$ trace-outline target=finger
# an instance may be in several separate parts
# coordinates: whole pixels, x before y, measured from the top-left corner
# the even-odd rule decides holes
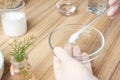
[[[81,54],[80,47],[77,45],[73,47],[73,57],[74,57],[79,61],[81,61]]]
[[[57,57],[62,63],[66,63],[66,62],[71,60],[72,57],[67,53],[68,52],[63,49],[64,48],[57,47],[55,49],[54,47],[54,52]]]
[[[107,15],[111,17],[115,17],[115,15],[117,15],[119,11],[119,6],[115,6],[113,7],[108,11]]]
[[[61,79],[62,69],[62,65],[60,61],[58,61],[60,60],[55,57],[54,58],[54,62],[53,66],[54,68],[54,72],[56,80],[61,80],[60,77]]]
[[[72,48],[71,44],[67,43],[64,47],[64,49],[68,52],[71,57],[72,55]]]
[[[54,68],[59,70],[60,69],[62,65],[60,61],[57,57],[54,56],[54,63],[53,64]],[[57,64],[57,65],[56,66],[56,64]]]
[[[88,54],[84,52],[83,54],[82,52],[82,61],[89,60]],[[92,70],[91,63],[89,62],[87,63],[86,63],[83,65],[87,67],[85,68],[88,68],[92,74]]]
[[[109,0],[109,2],[108,2],[110,6],[111,6],[119,2],[120,2],[119,0]]]

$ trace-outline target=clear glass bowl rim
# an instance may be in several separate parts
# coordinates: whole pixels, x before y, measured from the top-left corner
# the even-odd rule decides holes
[[[101,38],[101,45],[99,49],[92,53],[87,56],[90,57],[100,53],[103,49],[105,44],[105,39],[102,33],[97,29],[91,26],[88,27],[94,30],[99,33],[99,34]],[[52,50],[52,52],[54,48],[51,43],[51,38],[54,33],[55,32],[60,29],[66,26],[68,27],[68,26],[72,25],[73,26],[77,25],[78,26],[86,26],[82,24],[64,24],[66,25],[61,25],[53,30],[52,31],[49,35],[48,37],[48,41],[49,45]],[[97,57],[84,61],[81,62],[85,63],[90,62],[91,61],[97,58]],[[75,58],[79,58],[84,56],[72,56]],[[54,55],[56,56],[55,53]]]

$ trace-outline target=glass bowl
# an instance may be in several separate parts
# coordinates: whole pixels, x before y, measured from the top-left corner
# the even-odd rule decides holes
[[[72,46],[77,45],[80,47],[81,51],[81,52],[85,52],[88,53],[89,60],[87,60],[81,61],[84,63],[89,62],[96,59],[99,55],[103,49],[104,48],[105,40],[103,34],[97,29],[91,26],[89,27],[83,31],[81,33],[79,36],[79,37],[74,43],[70,43]],[[76,24],[69,24],[61,26],[60,26],[52,31],[49,36],[49,39],[48,40],[50,48],[53,50],[54,48],[59,46],[60,47],[64,47],[68,42],[69,44],[69,40],[73,34],[77,32],[85,26],[86,25]],[[77,59],[80,59],[85,56],[72,56]]]

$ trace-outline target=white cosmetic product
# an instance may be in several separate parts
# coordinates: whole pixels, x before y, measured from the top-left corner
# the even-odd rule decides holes
[[[1,80],[4,70],[4,57],[1,51],[0,52],[0,80]]]
[[[3,29],[5,33],[6,34],[10,36],[20,36],[26,33],[27,30],[26,17],[24,12],[19,12],[14,11],[10,12],[6,12],[2,14],[2,21]]]
[[[79,34],[75,33],[69,38],[69,43],[75,43],[75,41],[79,38]]]
[[[83,28],[76,32],[72,34],[70,38],[69,39],[69,43],[75,43],[77,39],[78,39],[80,34],[87,28],[85,27],[83,27]]]

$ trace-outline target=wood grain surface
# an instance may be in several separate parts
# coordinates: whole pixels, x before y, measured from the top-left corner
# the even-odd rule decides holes
[[[69,16],[67,17],[62,15],[57,12],[55,5],[58,0],[25,0],[26,3],[25,10],[27,16],[28,26],[28,32],[24,35],[17,38],[19,39],[23,39],[23,38],[33,34],[35,37],[35,44],[27,51],[28,57],[29,55],[29,60],[28,60],[32,67],[33,68],[34,80],[56,80],[54,79],[53,64],[53,55],[51,50],[48,44],[48,36],[51,31],[60,25],[69,24],[87,24],[90,20],[94,19],[97,15],[92,14],[87,12],[87,5],[85,0],[81,0],[83,1],[79,4],[77,11],[75,15]],[[93,71],[95,75],[100,79],[98,80],[120,80],[120,15],[116,16],[116,18],[112,19],[111,19],[105,15],[107,14],[105,14],[98,20],[93,24],[93,26],[100,30],[103,34],[105,38],[105,46],[101,54],[96,60],[92,62]],[[10,50],[10,48],[8,44],[12,42],[12,38],[4,34],[1,23],[0,24],[0,48],[3,52],[5,57],[5,69],[4,74],[2,80],[12,80],[10,74],[9,75],[9,70],[10,64],[8,58],[8,53]]]

